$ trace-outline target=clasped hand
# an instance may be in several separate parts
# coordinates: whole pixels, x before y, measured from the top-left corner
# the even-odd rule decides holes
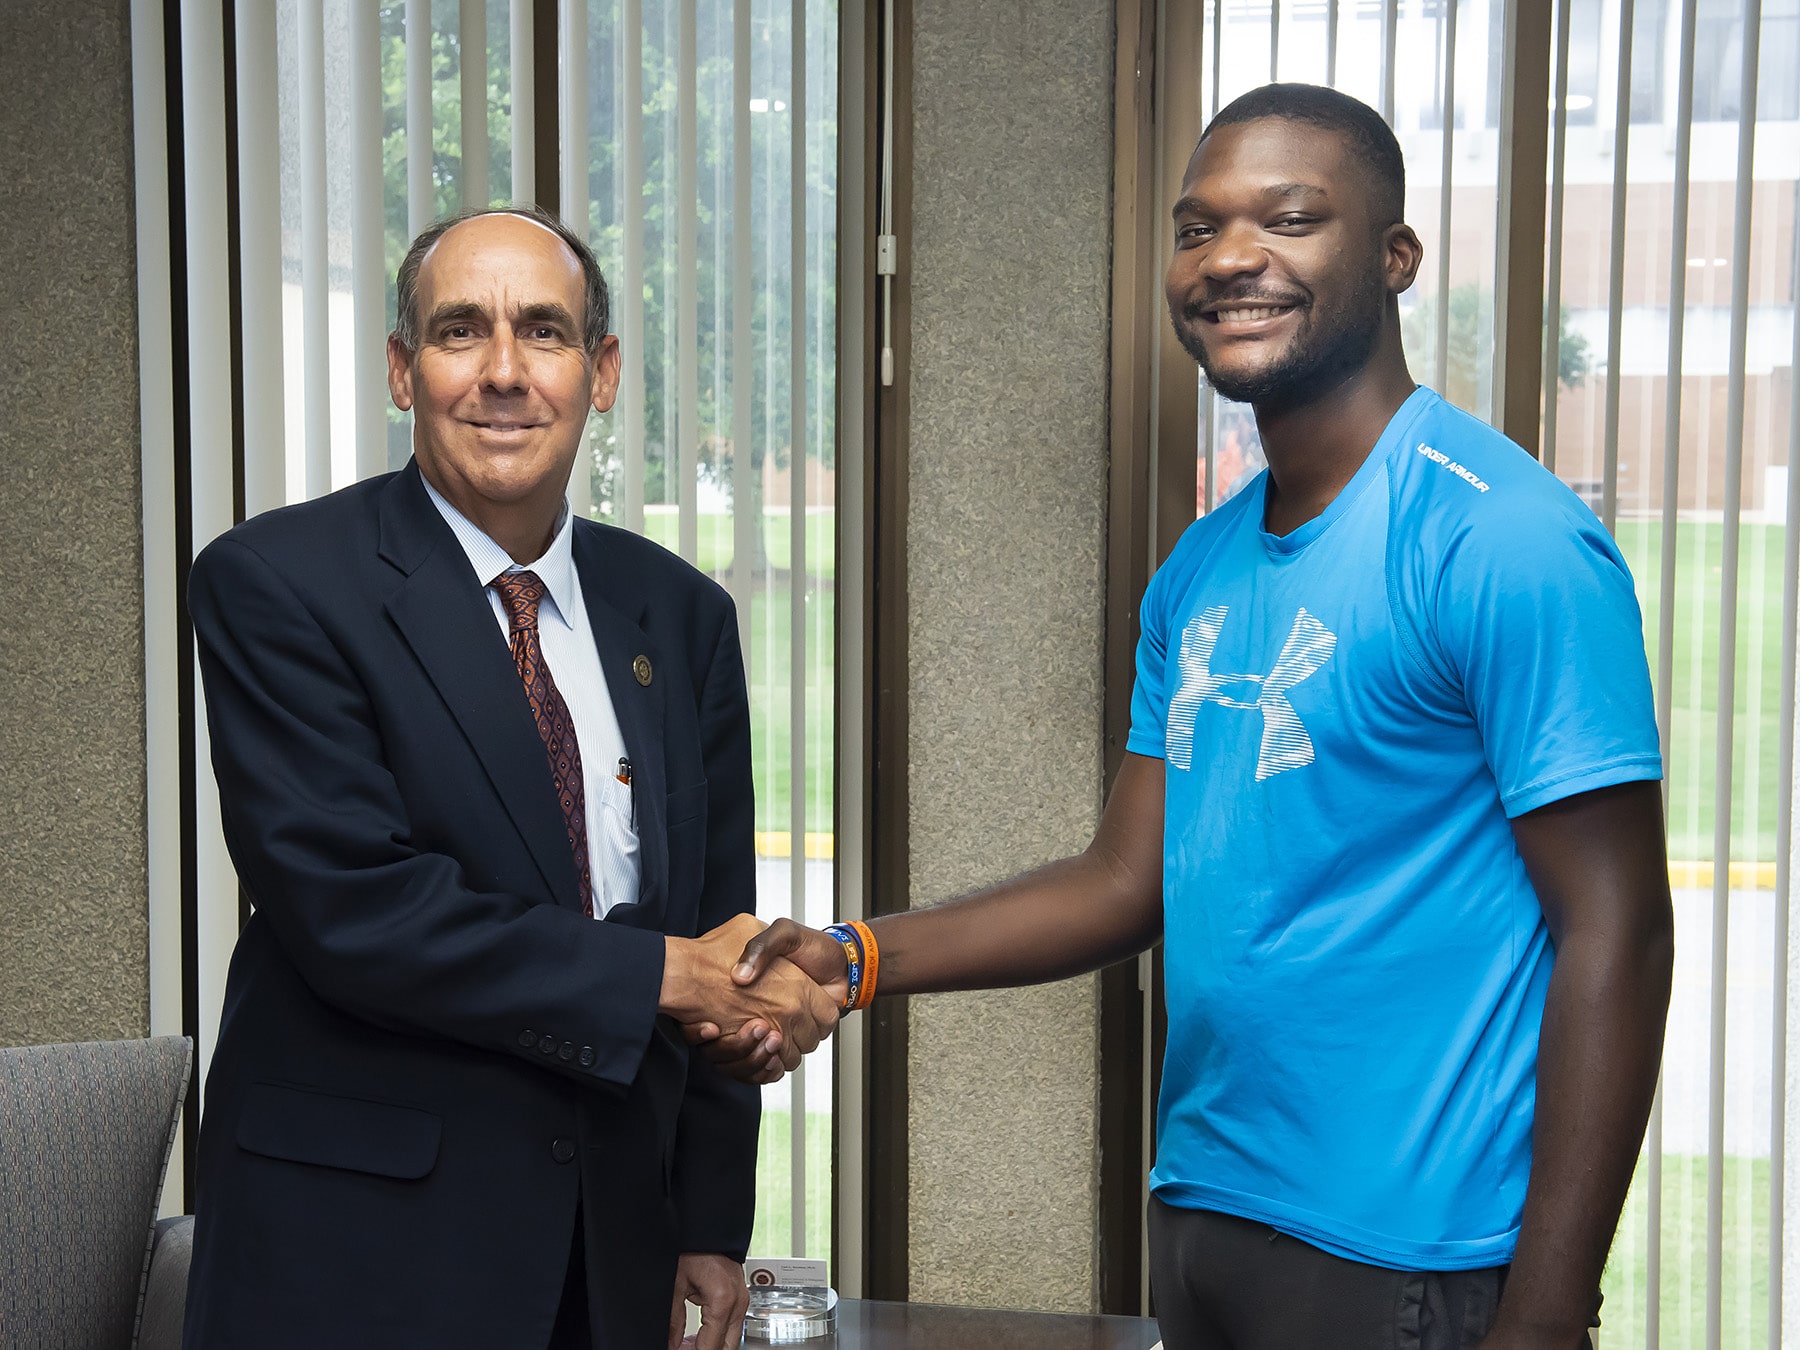
[[[710,1057],[724,1070],[746,1081],[771,1082],[795,1067],[835,1029],[843,996],[842,979],[834,993],[796,963],[778,954],[758,952],[748,972],[744,966],[765,926],[751,915],[740,915],[697,939],[668,938],[660,1009],[682,1023],[690,1043],[708,1043]]]
[[[679,1017],[689,1043],[703,1048],[716,1067],[743,1081],[772,1084],[797,1065],[834,1028],[848,990],[848,969],[842,946],[829,935],[784,918],[766,927],[745,915],[709,933],[700,943],[729,939],[724,945],[736,944],[727,965],[729,993],[711,990],[721,1003],[736,1009],[722,1016]],[[744,1009],[750,1004],[776,1002],[797,988],[806,991],[808,1008],[817,1008],[814,997],[830,1005],[822,1031],[808,1039],[805,1023]]]

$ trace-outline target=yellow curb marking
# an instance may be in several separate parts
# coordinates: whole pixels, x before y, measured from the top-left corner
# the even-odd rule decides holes
[[[1729,864],[1728,885],[1731,890],[1774,890],[1776,885],[1776,863],[1771,860],[1755,863],[1734,861]],[[1709,889],[1714,885],[1716,874],[1714,862],[1704,860],[1696,861],[1669,860],[1669,874],[1671,887],[1692,889]]]
[[[758,857],[767,859],[788,858],[792,857],[792,835],[785,831],[756,831],[755,836],[755,850]],[[804,836],[804,857],[810,860],[831,860],[834,856],[834,835],[830,832],[806,832]]]
[[[1776,863],[1771,860],[1752,863],[1734,861],[1729,865],[1728,886],[1736,890],[1774,890],[1776,885]],[[1714,885],[1715,867],[1710,860],[1670,860],[1668,866],[1671,886],[1683,889],[1709,890]],[[785,831],[759,831],[755,833],[756,856],[767,859],[791,858],[792,835]],[[804,855],[808,860],[829,861],[835,857],[834,836],[831,832],[809,831],[804,834]]]

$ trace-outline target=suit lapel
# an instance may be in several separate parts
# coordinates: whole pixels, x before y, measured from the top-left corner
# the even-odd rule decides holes
[[[515,667],[482,586],[454,536],[425,493],[416,466],[411,465],[391,482],[382,502],[382,556],[406,574],[399,587],[387,598],[387,610],[464,732],[528,848],[556,902],[580,910],[579,885],[562,815],[556,800],[546,755]]]
[[[593,638],[632,768],[635,821],[639,844],[640,879],[638,903],[614,906],[607,919],[641,927],[659,927],[667,902],[668,852],[666,821],[666,766],[663,738],[665,684],[659,654],[638,621],[643,612],[641,605],[630,615],[608,598],[614,576],[609,571],[599,531],[577,528],[574,534],[574,555]]]

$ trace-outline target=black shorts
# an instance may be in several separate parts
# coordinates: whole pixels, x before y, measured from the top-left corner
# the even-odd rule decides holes
[[[1508,1269],[1504,1266],[1474,1271],[1424,1272],[1392,1270],[1344,1259],[1254,1221],[1204,1210],[1176,1209],[1153,1197],[1148,1211],[1153,1295],[1166,1350],[1465,1350],[1477,1346],[1493,1325]],[[1584,1336],[1571,1350],[1588,1345]]]

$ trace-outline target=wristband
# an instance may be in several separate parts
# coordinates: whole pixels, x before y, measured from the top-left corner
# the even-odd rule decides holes
[[[846,926],[854,932],[860,943],[862,957],[860,975],[860,987],[855,998],[847,998],[847,1007],[853,1012],[867,1007],[875,995],[879,968],[879,946],[872,929],[868,924],[860,921],[850,921]]]
[[[859,1007],[863,991],[864,974],[863,947],[861,937],[850,924],[838,923],[827,927],[824,931],[843,946],[846,958],[848,986],[845,998],[840,1007],[840,1011],[852,1011]]]

